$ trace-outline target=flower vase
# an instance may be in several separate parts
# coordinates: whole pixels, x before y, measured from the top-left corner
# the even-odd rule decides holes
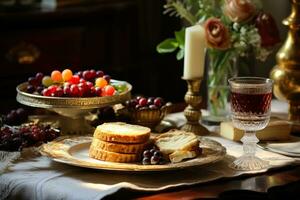
[[[236,77],[238,73],[237,62],[237,58],[233,56],[230,52],[226,51],[216,51],[208,50],[208,55],[209,61],[208,65],[207,88],[207,96],[208,116],[204,117],[204,121],[218,124],[220,122],[229,120],[230,109],[229,100],[230,91],[229,88],[228,79],[232,77]]]

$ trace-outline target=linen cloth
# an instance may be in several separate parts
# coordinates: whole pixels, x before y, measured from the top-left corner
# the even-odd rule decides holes
[[[174,187],[191,185],[210,181],[226,177],[234,177],[246,174],[261,173],[271,169],[298,163],[292,158],[260,149],[256,152],[258,156],[270,162],[270,168],[259,171],[236,171],[228,167],[229,163],[242,154],[242,146],[240,143],[231,141],[217,136],[218,135],[211,135],[206,137],[217,141],[227,148],[227,156],[221,161],[212,165],[197,167],[174,171],[152,172],[143,173],[137,172],[116,172],[101,170],[87,169],[70,166],[52,161],[51,159],[37,155],[30,151],[23,152],[20,159],[10,166],[6,172],[0,176],[0,199],[23,199],[40,200],[71,199],[78,200],[82,199],[89,200],[93,200],[100,199],[123,188],[129,188],[133,190],[152,191],[157,191]],[[182,113],[179,113],[168,116],[168,120],[175,120],[175,124],[185,119]],[[251,184],[248,188],[251,189]]]

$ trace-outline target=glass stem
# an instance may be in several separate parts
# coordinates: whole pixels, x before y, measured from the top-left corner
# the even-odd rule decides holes
[[[242,143],[243,141],[243,146],[244,156],[250,157],[254,157],[255,155],[256,149],[256,145],[259,141],[257,137],[256,136],[256,132],[254,131],[245,131],[244,135],[241,139]]]

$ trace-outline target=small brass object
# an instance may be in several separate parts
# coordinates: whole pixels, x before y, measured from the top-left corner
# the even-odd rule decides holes
[[[290,15],[287,19],[283,20],[283,24],[289,26],[288,34],[285,42],[281,48],[278,52],[276,56],[277,61],[277,65],[271,70],[270,76],[274,81],[274,94],[279,100],[288,101],[289,103],[289,120],[291,120],[295,126],[300,124],[300,37],[299,39],[300,31],[300,0],[290,0],[292,6]]]
[[[201,118],[201,109],[200,111],[201,106],[202,98],[200,95],[200,87],[202,80],[202,78],[196,79],[187,79],[181,78],[186,81],[188,85],[188,90],[184,97],[185,101],[188,105],[184,110],[184,114],[187,120],[187,123],[181,128],[182,130],[192,132],[198,135],[208,135],[209,131],[203,126],[198,122]]]

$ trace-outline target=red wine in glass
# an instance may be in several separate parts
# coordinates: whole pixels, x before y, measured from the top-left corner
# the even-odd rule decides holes
[[[243,143],[243,155],[235,160],[230,166],[231,167],[238,170],[257,170],[265,168],[268,166],[268,162],[261,159],[255,156],[256,146],[257,142],[259,141],[255,134],[256,131],[264,129],[267,125],[269,121],[270,117],[270,111],[272,95],[272,87],[273,81],[269,79],[257,77],[236,77],[229,80],[230,85],[231,97],[231,116],[234,127],[239,129],[244,130],[244,135],[241,140]]]
[[[232,92],[231,95],[232,108],[233,112],[235,112],[263,114],[268,112],[270,108],[272,96],[272,92],[260,94],[248,94]]]

